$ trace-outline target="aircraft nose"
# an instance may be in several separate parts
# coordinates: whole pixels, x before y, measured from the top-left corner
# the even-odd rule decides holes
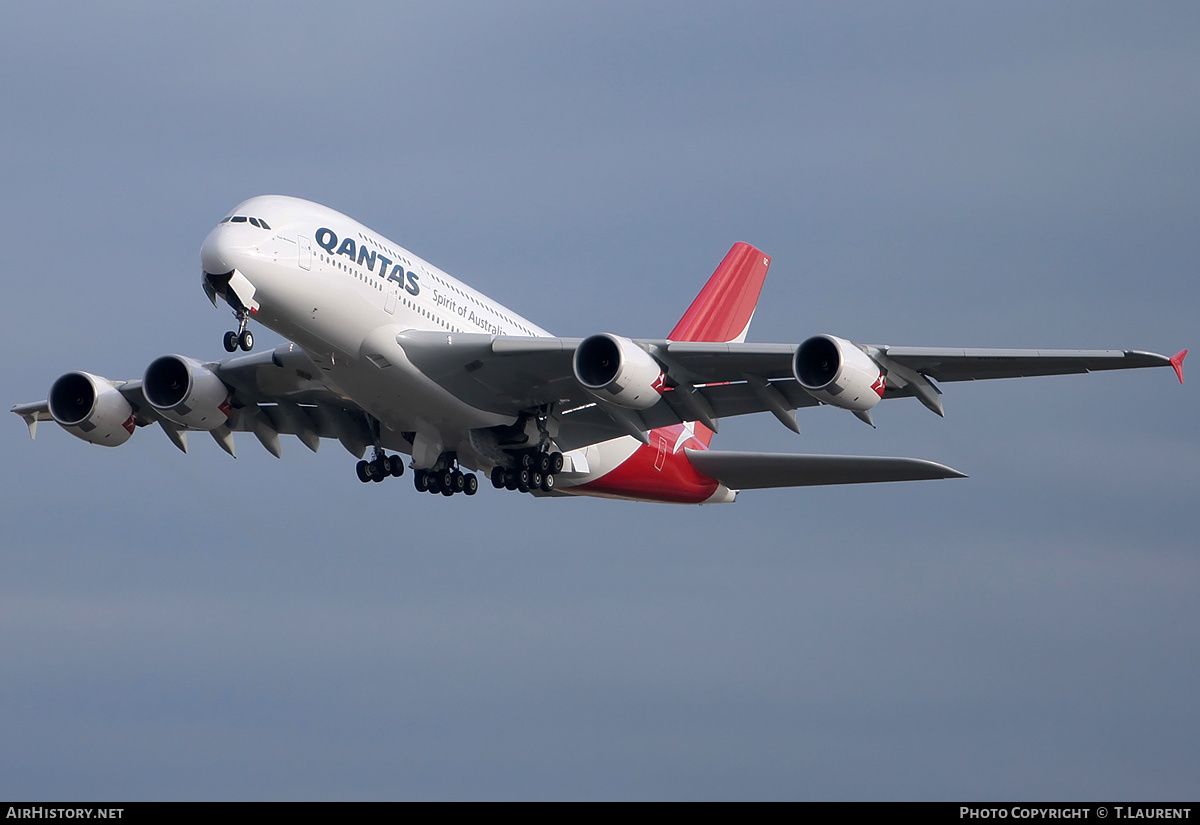
[[[205,274],[226,274],[235,268],[233,261],[233,249],[231,244],[227,225],[222,224],[214,228],[208,235],[203,243],[200,251],[202,268]]]

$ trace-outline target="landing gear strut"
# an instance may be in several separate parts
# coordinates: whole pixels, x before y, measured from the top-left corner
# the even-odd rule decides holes
[[[238,331],[227,331],[223,338],[223,345],[227,352],[235,352],[239,347],[244,351],[249,352],[253,347],[254,340],[253,333],[247,328],[249,316],[245,310],[237,310],[234,314],[239,323]]]

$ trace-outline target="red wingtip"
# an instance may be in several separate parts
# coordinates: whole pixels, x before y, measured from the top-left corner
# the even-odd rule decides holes
[[[1184,384],[1182,367],[1184,359],[1188,353],[1188,349],[1184,349],[1171,358],[1169,360],[1170,365],[1174,368],[1180,383]]]

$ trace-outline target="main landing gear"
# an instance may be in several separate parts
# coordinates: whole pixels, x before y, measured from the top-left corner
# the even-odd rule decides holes
[[[494,467],[491,474],[491,480],[494,487],[527,493],[536,490],[551,492],[555,485],[555,474],[561,471],[564,465],[562,453],[536,450],[526,450],[519,454],[516,468],[511,469],[500,466]]]
[[[377,449],[372,461],[360,460],[356,466],[356,472],[359,479],[362,483],[373,482],[380,482],[389,477],[399,477],[403,475],[404,465],[401,456],[397,455],[388,456],[381,450]]]
[[[254,340],[253,333],[247,328],[249,317],[248,313],[244,311],[235,311],[239,324],[238,331],[229,331],[224,334],[223,345],[227,352],[235,352],[239,347],[244,351],[249,352],[253,347]]]
[[[555,474],[562,470],[565,462],[561,453],[529,449],[517,454],[516,468],[494,467],[490,475],[493,487],[526,492],[541,491],[549,493],[555,488]],[[438,460],[437,469],[416,469],[413,473],[414,486],[418,492],[438,493],[448,497],[460,492],[472,497],[478,492],[479,482],[474,473],[461,471],[450,453]],[[404,466],[400,455],[387,455],[377,446],[373,460],[360,460],[355,469],[361,482],[380,482],[389,477],[403,476]]]
[[[439,493],[448,497],[460,492],[465,492],[469,497],[475,495],[478,489],[478,480],[474,473],[464,473],[458,469],[447,468],[439,470],[426,470],[418,469],[414,471],[414,486],[420,492]]]

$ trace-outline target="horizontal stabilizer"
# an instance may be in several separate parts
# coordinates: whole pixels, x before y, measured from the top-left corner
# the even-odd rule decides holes
[[[922,459],[891,457],[790,454],[699,450],[686,449],[688,460],[700,472],[735,490],[956,478],[966,478],[964,474],[946,466]]]

